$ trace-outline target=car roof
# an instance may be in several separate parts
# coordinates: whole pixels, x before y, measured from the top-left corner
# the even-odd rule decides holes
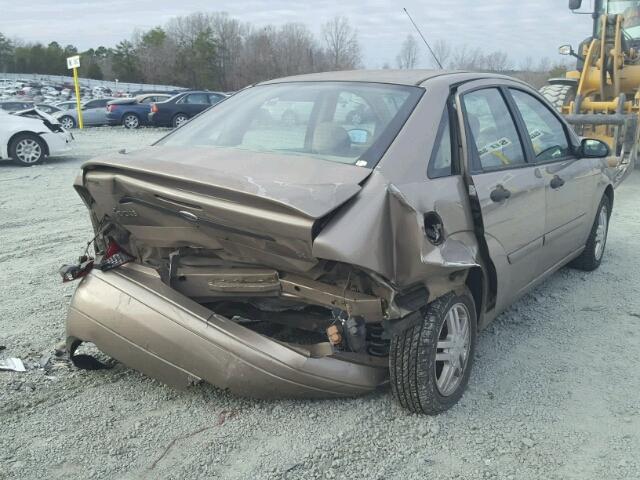
[[[293,76],[263,82],[260,84],[267,84],[291,82],[310,82],[337,81],[383,83],[414,86],[422,84],[425,81],[436,76],[446,75],[460,72],[449,71],[420,69],[406,70],[381,69],[383,70],[359,70],[339,71],[316,73]]]
[[[475,79],[491,78],[516,80],[510,77],[498,74],[482,73],[454,70],[431,70],[423,69],[401,70],[384,69],[380,70],[358,70],[327,72],[299,75],[275,79],[259,83],[261,85],[294,82],[322,82],[326,81],[341,82],[358,82],[381,83],[411,86],[417,86],[435,78],[453,83],[468,81]]]

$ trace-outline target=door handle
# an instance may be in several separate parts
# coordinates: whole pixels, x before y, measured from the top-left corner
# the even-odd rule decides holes
[[[498,185],[491,193],[490,196],[491,200],[496,203],[499,203],[511,197],[511,190],[505,189],[502,185]]]
[[[552,189],[558,189],[565,185],[565,181],[557,175],[555,175],[552,180],[551,179],[550,185]]]

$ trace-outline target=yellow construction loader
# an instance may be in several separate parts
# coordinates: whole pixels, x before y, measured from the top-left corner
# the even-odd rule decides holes
[[[594,12],[579,12],[583,0],[570,0],[569,7],[575,14],[586,13],[593,16],[593,35],[581,43],[576,52],[571,45],[560,46],[559,52],[564,55],[571,55],[577,58],[577,70],[567,72],[566,77],[550,80],[548,85],[541,89],[541,93],[562,112],[580,135],[598,138],[609,143],[612,153],[610,166],[615,168],[616,181],[620,182],[633,169],[638,153],[640,102],[640,0],[594,0]]]

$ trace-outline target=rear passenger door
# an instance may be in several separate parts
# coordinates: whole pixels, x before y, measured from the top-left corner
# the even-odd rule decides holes
[[[218,103],[225,98],[224,96],[217,94],[212,94],[209,94],[209,98],[211,105],[214,105]]]
[[[511,107],[506,89],[494,81],[485,80],[468,83],[458,90],[457,104],[465,135],[465,175],[467,179],[472,209],[481,217],[476,219],[488,253],[496,270],[497,280],[496,305],[497,311],[501,311],[534,282],[540,273],[539,259],[543,245],[545,221],[545,198],[544,181],[537,167],[527,161],[526,145]]]
[[[181,110],[185,113],[191,117],[196,115],[206,109],[210,107],[209,98],[208,94],[204,93],[194,93],[188,94],[181,100],[182,106]]]
[[[529,92],[522,89],[510,88],[510,94],[526,129],[532,157],[531,161],[537,165],[545,183],[546,211],[545,220],[544,253],[540,262],[547,270],[555,267],[578,249],[582,247],[593,219],[588,217],[590,192],[594,191],[596,179],[592,173],[593,159],[579,159],[574,153],[570,138],[564,124],[552,109]]]

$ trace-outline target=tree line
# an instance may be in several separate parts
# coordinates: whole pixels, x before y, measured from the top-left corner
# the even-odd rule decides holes
[[[236,90],[252,83],[279,77],[323,71],[362,68],[362,52],[356,29],[343,17],[335,17],[322,26],[320,37],[314,36],[307,26],[299,23],[289,23],[278,27],[271,25],[258,27],[231,17],[225,13],[200,13],[175,17],[165,24],[145,31],[136,31],[130,39],[121,41],[113,48],[101,46],[80,52],[72,45],[29,43],[9,39],[0,32],[0,72],[7,72],[67,75],[66,57],[77,54],[82,56],[80,75],[87,78],[137,83],[159,84],[227,91]],[[462,70],[512,73],[538,86],[551,76],[562,75],[567,65],[553,64],[546,58],[535,63],[531,57],[523,59],[516,65],[504,51],[487,52],[464,45],[454,46],[444,40],[438,40],[433,45],[434,53],[445,68]],[[420,45],[413,35],[408,35],[401,46],[394,66],[398,68],[414,68],[419,64],[431,63],[436,66],[432,58],[422,57]],[[386,62],[382,68],[392,68]]]
[[[432,46],[433,56],[429,53],[429,61],[433,67],[439,67],[438,62],[446,69],[453,70],[493,72],[511,75],[521,79],[537,87],[544,85],[549,78],[562,77],[572,65],[562,62],[553,62],[546,56],[535,61],[530,55],[515,62],[503,51],[495,51],[487,53],[477,47],[473,48],[465,44],[454,46],[445,40],[439,39]],[[420,61],[422,52],[419,43],[413,35],[408,35],[403,42],[396,58],[396,67],[402,69],[408,69],[415,68]],[[437,61],[432,57],[436,56]]]
[[[121,41],[114,48],[100,47],[81,52],[71,44],[63,48],[55,41],[46,46],[39,43],[28,44],[10,40],[0,33],[0,71],[11,72],[67,75],[65,57],[79,53],[82,57],[80,72],[81,77],[137,83],[161,84],[226,91],[235,90],[259,81],[285,76],[331,70],[357,69],[362,66],[361,49],[356,30],[345,17],[336,17],[323,25],[321,38],[315,37],[306,25],[291,22],[278,27],[271,25],[257,27],[231,17],[225,13],[195,13],[191,15],[173,18],[164,25],[145,31],[136,31],[131,39]]]

